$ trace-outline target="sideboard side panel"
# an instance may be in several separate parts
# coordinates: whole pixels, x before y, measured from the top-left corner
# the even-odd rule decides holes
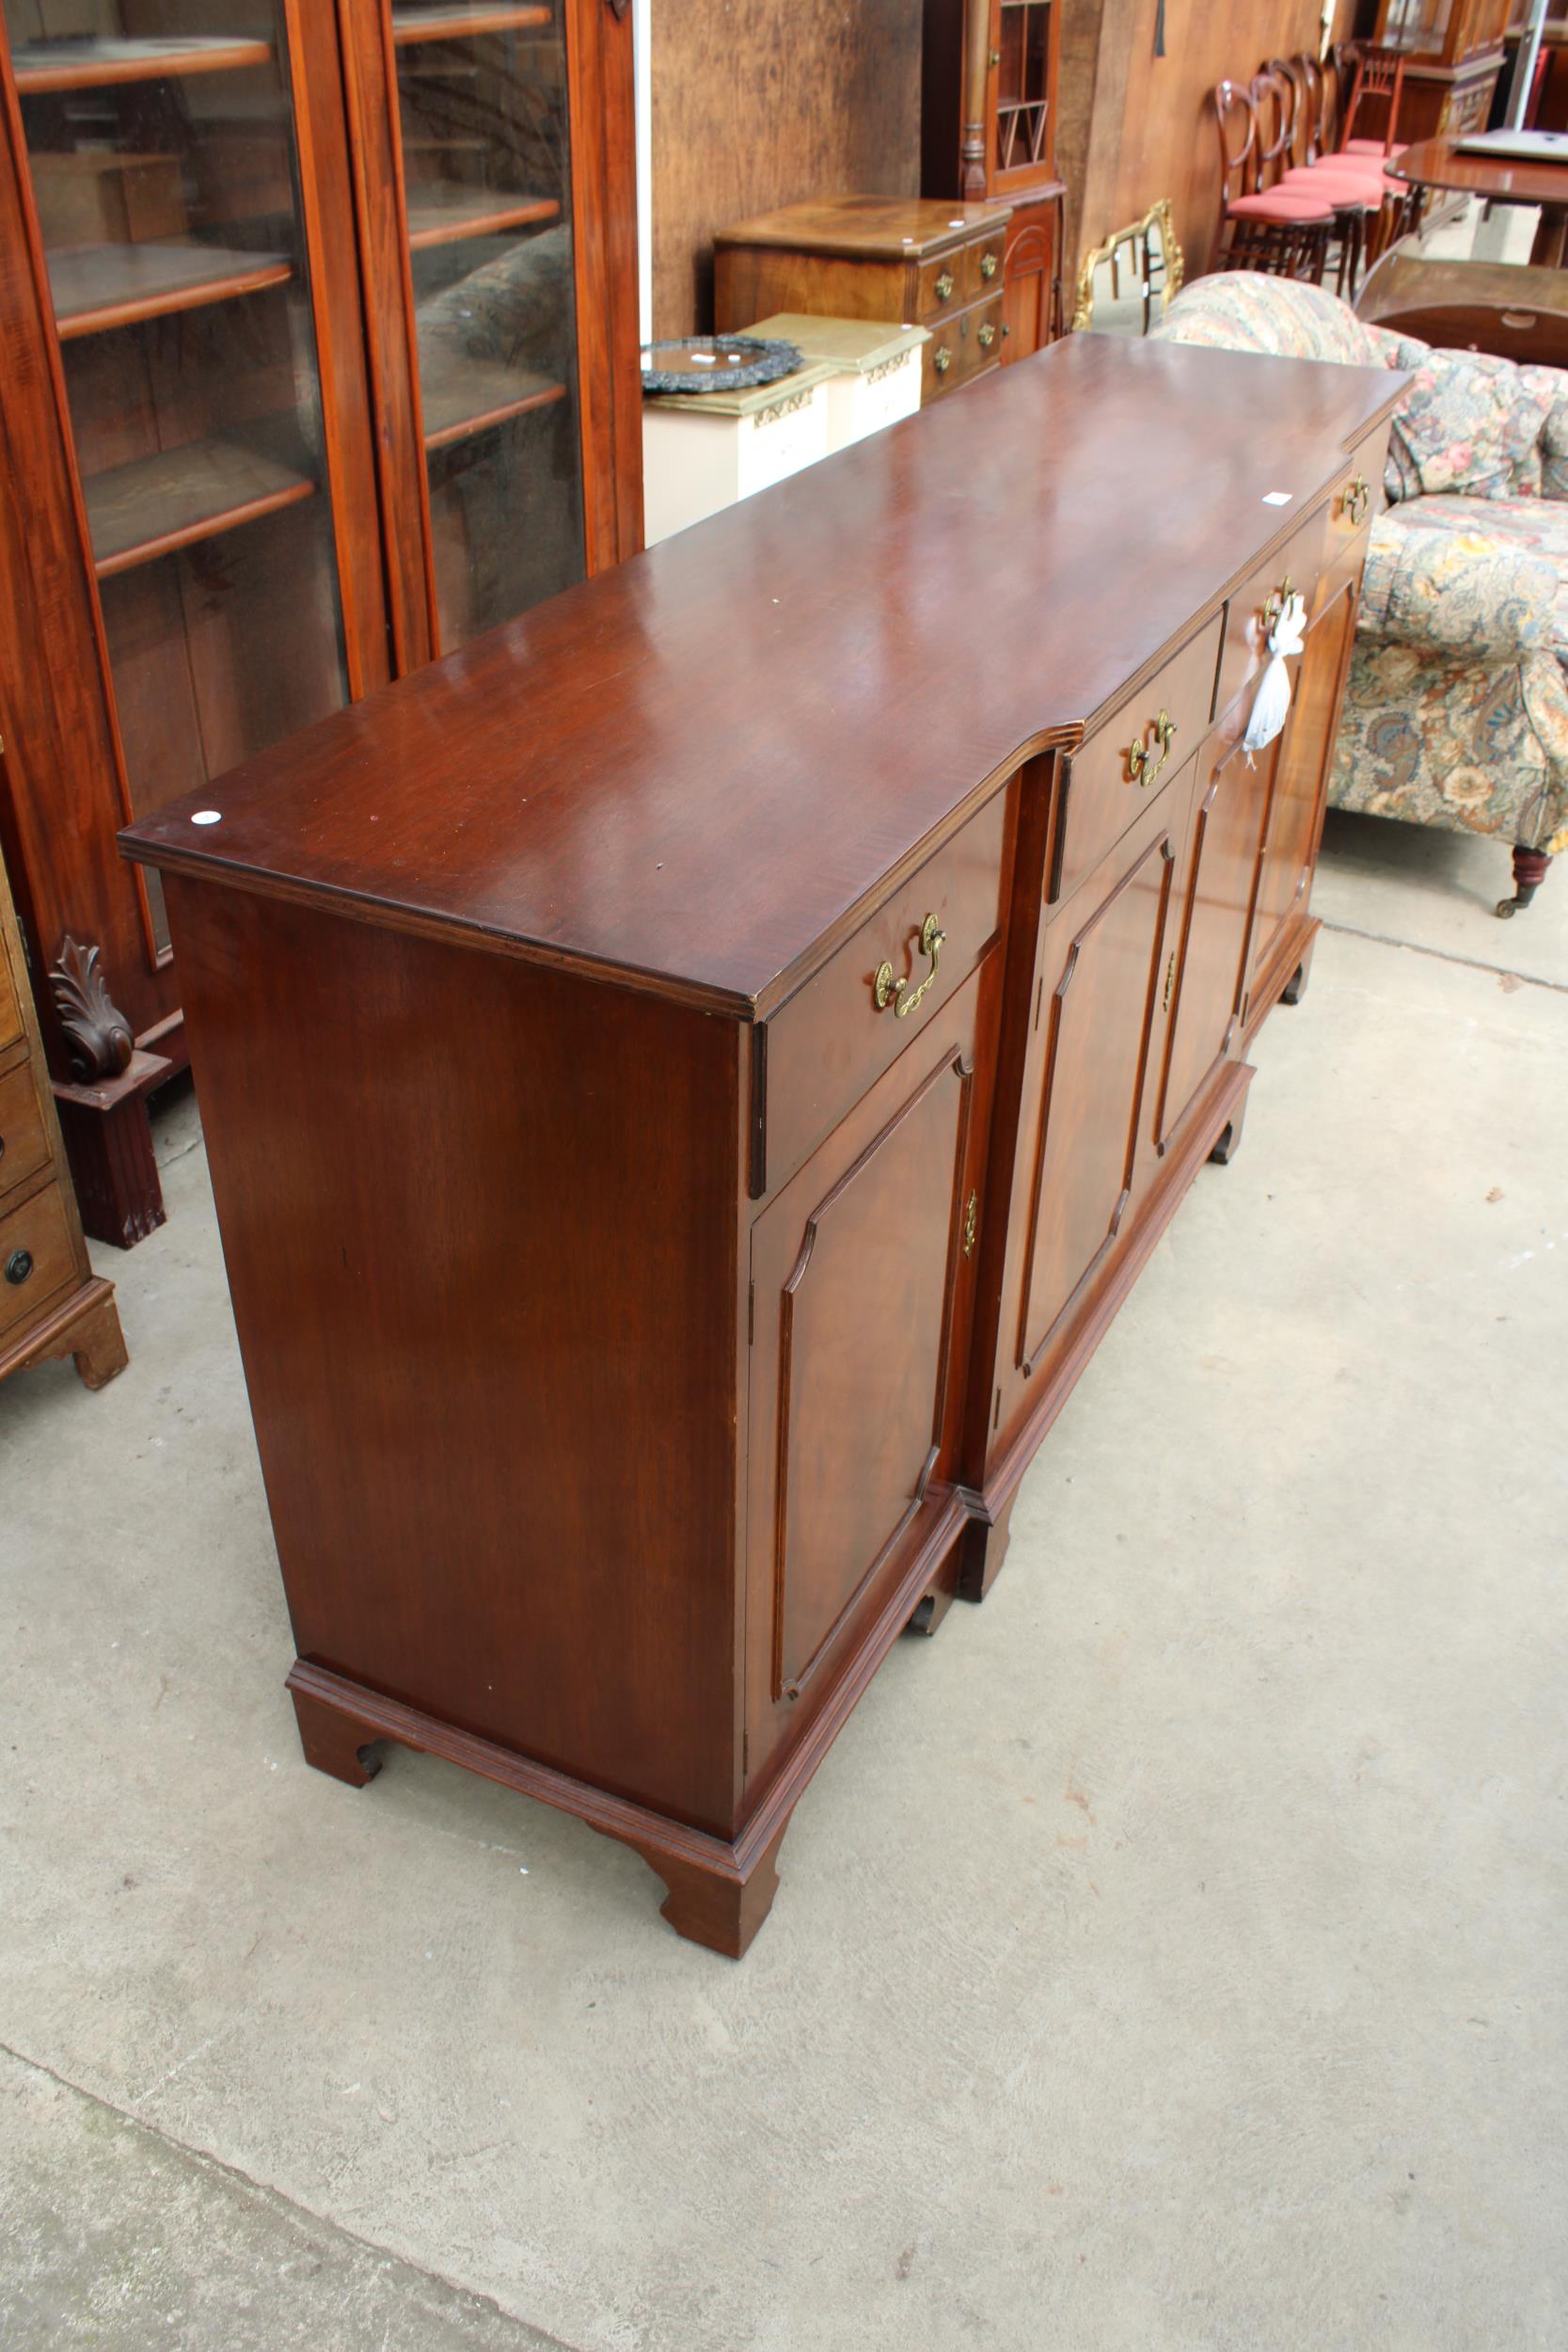
[[[169,895],[226,1258],[280,1561],[301,1656],[482,1737],[721,1835],[729,1833],[739,1793],[734,1702],[736,1142],[743,1036],[736,1024],[534,965],[170,877]]]

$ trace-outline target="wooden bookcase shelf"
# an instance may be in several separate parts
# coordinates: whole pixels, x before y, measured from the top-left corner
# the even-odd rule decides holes
[[[294,273],[287,255],[171,241],[85,246],[50,254],[48,263],[59,337],[64,341],[206,305],[287,282]]]
[[[83,485],[96,573],[105,579],[308,499],[316,493],[316,482],[295,468],[243,445],[220,440],[203,440],[168,450],[87,477]]]
[[[408,244],[417,250],[559,218],[559,199],[480,189],[457,183],[440,183],[410,190],[407,205]]]
[[[24,96],[154,79],[238,70],[270,63],[274,54],[271,42],[261,39],[188,36],[161,38],[65,40],[26,44],[15,51],[14,67],[18,91]]]
[[[542,375],[524,373],[497,362],[462,361],[437,366],[427,360],[420,371],[424,447],[431,452],[498,426],[530,411],[549,405],[564,398],[567,387]]]
[[[552,20],[549,7],[534,5],[477,5],[421,6],[394,8],[392,21],[394,43],[399,47],[434,40],[470,38],[486,34],[546,27]]]

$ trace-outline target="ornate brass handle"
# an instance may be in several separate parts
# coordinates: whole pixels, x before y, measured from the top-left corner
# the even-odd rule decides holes
[[[892,963],[883,961],[874,977],[874,998],[879,1011],[893,1007],[896,1018],[903,1019],[915,1011],[937,977],[941,951],[946,940],[934,913],[927,913],[920,933],[920,951],[929,959],[930,969],[917,986],[911,989],[907,978],[895,979]]]
[[[939,375],[944,375],[948,371],[952,363],[952,353],[946,346],[940,346],[933,355],[933,365]]]
[[[996,331],[993,323],[986,322],[980,325],[977,331],[977,339],[983,349],[990,349],[995,340]]]
[[[1358,526],[1365,517],[1370,506],[1371,492],[1366,478],[1358,473],[1343,492],[1342,503],[1344,514],[1353,527]]]
[[[982,279],[989,282],[995,275],[998,267],[998,262],[995,253],[988,250],[981,255],[979,266]]]
[[[1131,779],[1144,788],[1151,785],[1163,768],[1177,728],[1167,710],[1162,707],[1151,725],[1158,750],[1156,757],[1143,739],[1135,740],[1128,747],[1127,757]]]
[[[1279,587],[1269,595],[1261,611],[1261,618],[1266,634],[1280,618],[1286,605],[1294,592],[1291,575],[1286,575]]]
[[[950,273],[944,269],[936,279],[934,290],[937,299],[944,303],[951,295],[954,290],[955,281]]]

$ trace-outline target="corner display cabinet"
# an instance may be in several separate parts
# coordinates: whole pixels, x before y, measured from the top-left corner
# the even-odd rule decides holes
[[[0,720],[9,782],[0,815],[84,1218],[97,1238],[129,1246],[164,1217],[145,1111],[149,1092],[185,1059],[180,993],[158,878],[121,864],[116,832],[325,716],[636,549],[641,538],[631,20],[619,0],[3,0],[0,96]]]
[[[1486,128],[1495,93],[1505,60],[1505,39],[1516,16],[1528,17],[1528,10],[1514,8],[1511,0],[1380,0],[1373,42],[1402,54],[1405,62],[1396,136],[1405,143],[1437,137],[1456,138]],[[1386,125],[1376,114],[1365,124],[1357,121],[1356,132],[1381,137]],[[1350,97],[1352,69],[1342,77],[1341,104]]]
[[[922,194],[1006,205],[1011,213],[1004,258],[1004,363],[1030,356],[1060,332],[1060,281],[1064,189],[1054,164],[1060,0],[925,0],[922,89]]]

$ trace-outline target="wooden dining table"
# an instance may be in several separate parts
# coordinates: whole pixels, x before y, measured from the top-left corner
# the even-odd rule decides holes
[[[1562,267],[1568,219],[1568,164],[1552,164],[1464,151],[1460,145],[1444,138],[1414,143],[1387,166],[1391,176],[1425,189],[1476,196],[1488,202],[1541,207],[1541,216],[1530,256],[1532,264]]]

